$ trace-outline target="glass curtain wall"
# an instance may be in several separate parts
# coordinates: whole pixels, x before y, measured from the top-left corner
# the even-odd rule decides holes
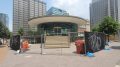
[[[38,31],[40,34],[45,33],[47,35],[67,35],[68,32],[77,32],[78,28],[77,24],[71,23],[65,23],[55,22],[53,23],[47,23],[39,24],[38,27]]]

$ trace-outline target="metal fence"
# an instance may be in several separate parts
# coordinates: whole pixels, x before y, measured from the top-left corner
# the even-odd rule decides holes
[[[25,39],[29,40],[29,43],[32,44],[44,43],[44,35],[40,34],[42,35],[36,35],[26,36],[22,36],[21,39]]]
[[[70,43],[75,42],[76,39],[80,37],[83,38],[84,41],[85,37],[84,32],[69,32],[68,34],[70,41]]]
[[[86,52],[96,52],[101,50],[105,48],[106,42],[106,35],[103,33],[96,32],[98,33],[90,32],[85,32],[85,47],[86,45],[85,49],[86,47]]]
[[[92,52],[98,51],[102,49],[104,49],[104,47],[106,43],[105,35],[102,33],[96,33],[90,32],[86,33],[82,32],[70,32],[66,35],[61,35],[63,34],[59,35],[61,34],[57,35],[59,34],[55,35],[45,35],[47,34],[42,35],[42,34],[38,36],[39,35],[33,36],[23,36],[19,38],[22,38],[17,40],[19,40],[19,43],[21,39],[28,39],[30,43],[31,44],[32,44],[29,51],[25,52],[27,53],[31,53],[29,54],[33,53],[36,54],[34,53],[48,54],[52,54],[57,55],[55,54],[60,55],[77,55],[75,54],[76,48],[76,47],[74,43],[77,37],[78,38],[83,38],[84,41],[85,39],[85,46],[84,48],[86,52],[85,53],[91,49],[94,51]],[[17,45],[16,40],[16,39],[13,40],[16,42],[12,43],[12,44],[16,43]]]

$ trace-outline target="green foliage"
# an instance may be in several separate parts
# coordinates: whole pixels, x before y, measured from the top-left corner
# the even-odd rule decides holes
[[[107,34],[114,34],[118,31],[119,27],[119,23],[115,21],[112,17],[105,17],[99,26],[98,30],[99,32],[103,32]]]
[[[2,37],[4,30],[3,32],[3,27],[4,27],[2,22],[0,22],[0,38]]]
[[[92,32],[98,32],[98,28],[94,27],[92,30]]]
[[[28,31],[29,35],[40,35],[39,32],[30,30]]]
[[[9,32],[9,38],[13,37],[12,36],[12,32]]]
[[[21,27],[18,31],[18,35],[19,35],[23,36],[24,34],[24,29],[22,28]]]
[[[34,35],[34,31],[30,30],[28,31],[29,35]]]
[[[0,38],[9,38],[9,34],[10,32],[6,26],[1,22],[0,23]]]

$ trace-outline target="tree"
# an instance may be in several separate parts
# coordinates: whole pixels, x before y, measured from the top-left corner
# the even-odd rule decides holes
[[[99,28],[100,22],[96,23],[92,28],[92,32],[99,32]]]
[[[105,17],[99,26],[98,30],[99,32],[103,32],[109,35],[112,34],[114,34],[118,31],[119,27],[119,23],[116,21],[111,17]]]
[[[4,30],[4,38],[9,38],[10,31],[9,31],[7,27],[5,27]]]
[[[18,31],[18,35],[19,35],[23,36],[24,34],[24,29],[22,28],[21,27]]]
[[[108,40],[109,43],[109,35],[112,35],[113,33],[114,37],[117,32],[119,28],[119,23],[113,19],[114,18],[107,16],[109,17],[105,17],[99,26],[98,31],[101,32],[105,32],[103,33],[107,34]]]
[[[10,31],[9,30],[1,21],[0,24],[0,38],[8,38],[9,36]]]
[[[40,33],[38,31],[34,31],[30,30],[28,31],[29,35],[38,35]]]
[[[10,33],[8,28],[1,22],[0,23],[0,38],[4,39],[3,40],[3,44],[4,44],[4,40],[7,38],[11,38],[9,37],[9,33]]]
[[[2,36],[4,31],[3,30],[3,24],[4,23],[0,22],[0,38],[4,37]]]
[[[8,34],[8,38],[11,38],[12,36],[12,32],[9,32]]]
[[[28,31],[29,35],[34,35],[34,31],[30,30]]]
[[[92,30],[92,32],[98,32],[98,30],[99,32],[98,27],[94,27]]]

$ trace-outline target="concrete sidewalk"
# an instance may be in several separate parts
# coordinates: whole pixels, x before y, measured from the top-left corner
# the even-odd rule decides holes
[[[120,59],[120,43],[115,42],[111,42],[113,43],[110,43],[110,48],[111,46],[110,50],[103,50],[95,53],[95,57],[90,58],[90,57],[83,56],[77,55],[74,53],[73,53],[75,50],[75,46],[73,45],[74,47],[70,52],[69,49],[63,49],[63,51],[62,56],[59,52],[60,49],[56,49],[58,52],[58,54],[54,55],[56,54],[48,54],[49,53],[51,53],[55,51],[55,50],[46,49],[45,52],[48,53],[46,55],[42,55],[40,54],[40,50],[39,48],[37,49],[32,50],[27,52],[28,53],[20,54],[15,54],[15,52],[11,50],[8,53],[8,55],[4,62],[1,65],[0,63],[0,67],[115,67],[115,66],[118,62]],[[67,52],[69,51],[70,53]],[[37,51],[39,52],[36,52]]]
[[[5,57],[6,58],[8,51],[7,45],[0,45],[0,64],[3,60],[4,62]]]

